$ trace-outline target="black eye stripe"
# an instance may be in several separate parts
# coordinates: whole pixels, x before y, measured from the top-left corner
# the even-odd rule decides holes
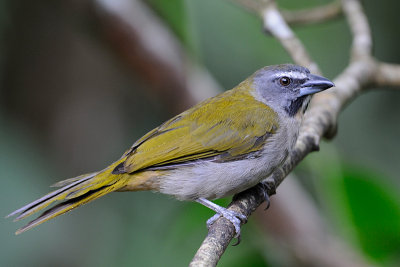
[[[307,81],[309,79],[307,78],[303,78],[305,79],[300,79],[297,81],[301,84]]]

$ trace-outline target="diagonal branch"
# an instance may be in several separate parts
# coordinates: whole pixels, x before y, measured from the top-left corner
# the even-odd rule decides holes
[[[215,266],[225,251],[235,234],[235,229],[230,221],[222,217],[213,223],[209,230],[208,234],[191,262],[189,266],[193,267],[198,266]],[[241,213],[248,217],[249,217],[252,212],[265,201],[263,192],[254,187],[235,196],[233,202],[228,207],[228,209]],[[273,192],[269,190],[268,194],[272,194]]]
[[[215,80],[211,78],[207,71],[196,65],[185,53],[180,43],[174,35],[153,11],[141,1],[137,0],[92,0],[90,10],[102,34],[116,53],[119,59],[125,63],[129,70],[146,82],[152,94],[158,97],[160,101],[164,103],[172,114],[178,113],[202,100],[218,93],[220,89]]]
[[[291,25],[310,24],[319,23],[331,20],[337,17],[342,14],[342,9],[340,1],[336,1],[338,0],[332,2],[325,5],[319,6],[312,8],[300,10],[290,11],[286,10],[282,10],[281,12],[287,23]]]
[[[309,68],[311,72],[319,74],[320,72],[318,65],[314,62],[302,43],[295,35],[286,22],[281,14],[278,10],[274,1],[267,1],[264,6],[261,15],[264,25],[264,29],[277,39],[282,45],[296,63],[300,65],[305,66]]]
[[[377,70],[374,76],[374,81],[372,86],[387,87],[394,87],[398,89],[400,89],[400,65],[398,64],[384,63],[377,63]]]
[[[218,88],[211,82],[211,86],[204,86],[204,81],[211,80],[180,53],[179,43],[169,38],[164,38],[163,49],[163,54],[159,54],[160,49],[153,49],[145,43],[152,36],[170,36],[171,34],[156,29],[163,26],[146,7],[136,0],[132,1],[120,0],[116,1],[108,0],[95,0],[96,14],[101,21],[102,29],[120,55],[135,72],[140,72],[142,77],[150,83],[158,94],[171,93],[162,89],[166,85],[177,94],[182,96],[178,100],[183,102],[185,107],[216,93],[209,92],[207,96],[198,96],[195,92],[204,92],[204,88]],[[265,182],[270,185],[267,191],[268,195],[274,194],[275,186],[279,185],[290,171],[309,153],[317,149],[320,139],[323,135],[333,136],[335,132],[336,119],[343,106],[369,85],[388,86],[400,86],[400,66],[394,64],[378,63],[368,57],[371,45],[368,24],[358,1],[343,1],[343,6],[354,36],[353,47],[354,54],[351,63],[335,81],[338,87],[314,98],[304,122],[303,129],[295,150],[286,164]],[[313,61],[301,42],[295,35],[285,21],[288,17],[297,18],[287,21],[291,23],[301,23],[301,16],[305,16],[305,21],[311,22],[312,12],[319,13],[315,9],[285,12],[283,16],[272,1],[259,2],[248,0],[237,1],[250,7],[252,3],[263,3],[252,7],[254,12],[261,15],[266,30],[278,39],[297,64],[307,66],[315,73],[320,71],[317,64]],[[235,234],[234,229],[229,221],[222,218],[215,222],[190,265],[195,266],[209,266],[216,265]],[[252,188],[236,196],[228,208],[243,213],[248,217],[264,200],[264,194],[259,190]],[[153,25],[153,31],[145,30],[140,26],[145,20]],[[203,78],[197,84],[201,84],[202,90],[192,88],[199,75]],[[332,18],[333,14],[331,18],[323,16],[312,21],[317,22]],[[169,74],[162,76],[154,76],[154,71]],[[145,12],[146,16],[133,16],[135,11],[141,13]],[[114,9],[122,4],[124,2],[124,9]],[[189,82],[181,78],[189,76]],[[330,5],[342,6],[335,2]],[[329,9],[328,5],[319,9]],[[183,109],[179,105],[174,108]],[[171,58],[164,56],[169,53]],[[370,75],[375,70],[376,75]],[[151,64],[147,65],[150,57]]]
[[[349,27],[353,35],[353,40],[351,50],[352,56],[351,60],[356,60],[361,58],[359,57],[371,57],[372,45],[372,39],[370,29],[367,18],[359,1],[351,0],[342,0],[343,11],[348,22]]]
[[[305,117],[296,146],[283,166],[266,179],[265,183],[269,184],[268,195],[274,194],[274,188],[278,186],[300,161],[312,151],[318,150],[320,139],[324,137],[333,138],[336,132],[336,121],[341,110],[355,97],[370,86],[374,82],[378,84],[398,86],[399,78],[395,76],[399,71],[400,67],[396,65],[390,65],[376,62],[371,55],[372,40],[368,23],[364,12],[358,0],[343,0],[342,3],[344,11],[353,35],[352,49],[352,57],[348,66],[334,80],[336,87],[315,96]],[[319,72],[318,66],[313,61],[302,44],[293,33],[272,1],[264,1],[263,9],[260,13],[264,22],[264,27],[274,36],[278,39],[296,63],[307,66],[315,72]],[[193,259],[191,266],[215,266],[234,235],[233,225],[227,222],[224,218],[220,218],[210,228],[206,238]],[[252,188],[235,196],[228,209],[238,211],[248,216],[263,202],[263,196],[260,191]],[[374,75],[377,71],[384,72],[379,79]]]
[[[332,2],[324,5],[311,8],[304,9],[300,10],[286,10],[280,9],[280,12],[284,18],[287,24],[292,25],[297,25],[319,23],[331,20],[338,17],[342,14],[342,8],[340,0],[336,0]],[[270,0],[231,0],[249,12],[259,14],[265,6],[266,3],[270,2]]]

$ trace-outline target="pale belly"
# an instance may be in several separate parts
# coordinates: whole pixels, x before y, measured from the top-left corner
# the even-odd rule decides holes
[[[297,139],[300,121],[294,118],[284,125],[281,125],[280,131],[273,136],[267,143],[262,152],[258,157],[250,158],[227,162],[220,163],[209,161],[200,162],[190,166],[181,167],[163,172],[157,180],[159,186],[158,190],[162,193],[172,195],[181,200],[195,200],[199,198],[214,199],[221,198],[235,194],[245,190],[255,185],[266,178],[278,167],[286,160],[288,154],[293,148]]]
[[[194,200],[199,198],[216,199],[235,194],[250,188],[269,176],[274,170],[284,162],[290,149],[288,143],[276,144],[270,147],[266,146],[265,151],[261,156],[257,157],[228,162],[219,163],[213,162],[202,162],[194,165],[166,171],[159,179],[159,191],[162,193],[172,195],[181,200]]]

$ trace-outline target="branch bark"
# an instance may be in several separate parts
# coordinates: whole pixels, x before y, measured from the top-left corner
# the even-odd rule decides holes
[[[284,18],[286,22],[290,25],[312,24],[324,22],[331,20],[338,17],[342,14],[342,9],[340,1],[333,1],[333,2],[320,6],[314,8],[299,10],[292,11],[284,10],[281,11]]]
[[[274,1],[267,1],[264,6],[261,15],[263,22],[264,26],[264,30],[269,33],[278,40],[294,61],[298,64],[309,68],[311,72],[318,74],[322,73],[321,72],[317,64],[313,61],[311,57],[300,40],[296,36],[284,19],[282,15],[279,11]]]
[[[200,68],[186,55],[180,43],[154,12],[139,0],[93,0],[91,9],[102,34],[114,50],[120,60],[125,63],[135,76],[139,76],[149,85],[152,92],[167,108],[173,114],[177,114],[190,107],[202,100],[212,96],[221,91],[220,87],[205,69]]]
[[[400,65],[388,63],[378,62],[377,65],[377,70],[374,76],[374,78],[373,82],[371,86],[388,87],[393,87],[399,89],[400,89]]]
[[[311,152],[319,149],[319,144],[322,137],[331,138],[335,137],[337,119],[340,112],[350,101],[373,84],[385,86],[399,86],[399,66],[380,63],[371,56],[372,39],[367,19],[361,5],[358,0],[343,0],[341,4],[353,35],[350,64],[334,80],[336,87],[332,89],[316,95],[312,100],[304,119],[300,134],[294,149],[283,166],[264,181],[273,186],[267,191],[268,195],[274,194],[275,190],[300,161]],[[278,39],[296,63],[308,67],[313,73],[320,73],[318,65],[313,61],[301,42],[292,31],[277,8],[273,1],[265,0],[259,13],[264,22],[265,30]],[[234,235],[233,225],[227,222],[224,218],[220,218],[210,227],[208,235],[197,252],[190,266],[215,266]],[[252,188],[235,196],[228,209],[238,211],[248,216],[264,201],[263,197],[259,190]],[[251,1],[235,1],[245,3],[247,9],[256,7],[250,5]]]
[[[287,24],[291,25],[295,25],[310,24],[319,23],[331,20],[338,17],[342,14],[342,8],[340,0],[336,0],[332,2],[325,5],[299,10],[288,10],[280,9],[280,12],[284,18]],[[270,4],[271,0],[263,0],[259,1],[255,0],[231,0],[249,12],[259,14],[265,6],[266,4]]]
[[[344,106],[365,89],[371,86],[379,86],[400,87],[400,66],[395,64],[381,63],[372,58],[370,54],[372,44],[367,20],[358,1],[353,0],[333,3],[317,8],[298,11],[280,12],[273,1],[235,0],[246,5],[247,9],[260,15],[264,22],[265,30],[279,40],[296,63],[308,67],[315,73],[320,73],[319,67],[311,57],[303,45],[287,24],[317,23],[331,19],[341,14],[342,6],[353,34],[352,56],[348,66],[335,80],[337,87],[314,97],[306,116],[296,148],[285,165],[265,181],[269,186],[268,195],[274,194],[275,187],[279,185],[290,171],[309,153],[318,149],[320,138],[324,136],[331,138],[335,135],[337,116]],[[170,101],[163,95],[181,95],[175,99],[182,104],[173,104],[171,112],[175,113],[204,99],[217,93],[220,89],[206,71],[193,64],[183,53],[179,44],[150,10],[138,1],[114,0],[97,0],[95,6],[96,16],[100,20],[104,34],[121,57],[135,73],[139,73],[154,89],[155,93],[165,102]],[[228,220],[221,218],[214,223],[190,265],[191,266],[215,266],[235,234],[234,229]],[[249,217],[264,201],[264,194],[259,190],[252,188],[236,196],[228,208],[242,213]],[[155,35],[164,36],[163,49],[154,49],[145,42]],[[151,24],[152,31],[145,30],[140,25],[146,22]],[[170,56],[162,55],[156,51],[162,51]],[[137,12],[147,16],[134,16]],[[205,94],[199,95],[205,89],[209,89]],[[360,266],[366,265],[359,259]],[[329,261],[333,257],[328,257],[324,261]],[[186,81],[184,77],[190,77]]]
[[[189,266],[193,267],[198,266],[215,266],[225,251],[230,242],[233,238],[235,234],[235,229],[230,221],[222,217],[215,222],[209,229],[208,234],[191,262]],[[264,195],[261,190],[258,190],[255,186],[235,196],[233,202],[228,207],[227,209],[242,213],[248,217],[255,211],[255,209],[264,202]],[[268,195],[273,194],[273,192],[269,190]]]

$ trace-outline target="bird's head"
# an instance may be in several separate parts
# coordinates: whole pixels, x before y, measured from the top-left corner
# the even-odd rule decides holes
[[[329,80],[323,77],[317,75],[311,74],[307,68],[290,64],[284,64],[282,65],[268,66],[257,71],[253,76],[253,87],[256,91],[256,94],[260,100],[278,112],[286,112],[291,118],[300,112],[304,112],[312,94],[319,92],[334,86],[334,84]]]

